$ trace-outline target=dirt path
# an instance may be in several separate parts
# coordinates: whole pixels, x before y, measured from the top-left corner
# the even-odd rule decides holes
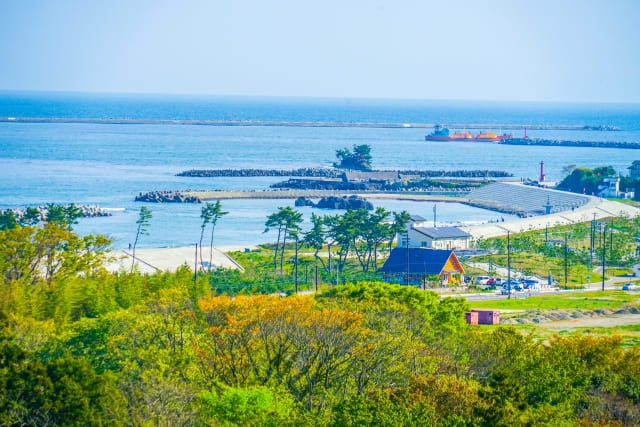
[[[604,308],[592,310],[576,309],[534,310],[528,310],[517,312],[505,312],[505,318],[501,319],[501,323],[508,324],[537,324],[545,328],[562,330],[585,327],[609,327],[640,324],[640,306],[636,305],[632,305],[616,309]]]
[[[640,314],[622,314],[618,315],[614,315],[592,318],[585,318],[550,322],[542,324],[549,329],[570,329],[584,327],[611,327],[627,325],[633,325],[640,324]]]

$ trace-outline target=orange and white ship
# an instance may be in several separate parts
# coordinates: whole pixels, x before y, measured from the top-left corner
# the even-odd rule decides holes
[[[498,142],[504,140],[513,138],[512,134],[504,134],[500,135],[492,132],[482,132],[474,134],[466,131],[450,133],[449,129],[436,124],[433,132],[425,136],[425,141],[467,141],[490,142]]]

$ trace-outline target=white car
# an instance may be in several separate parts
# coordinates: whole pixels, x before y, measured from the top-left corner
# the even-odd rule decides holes
[[[476,285],[486,285],[488,280],[491,278],[488,276],[478,276],[476,279]]]

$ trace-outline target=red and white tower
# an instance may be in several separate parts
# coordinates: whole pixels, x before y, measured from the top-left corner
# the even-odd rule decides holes
[[[544,163],[542,160],[540,163],[540,177],[539,182],[545,182],[545,178],[546,176],[544,172]]]

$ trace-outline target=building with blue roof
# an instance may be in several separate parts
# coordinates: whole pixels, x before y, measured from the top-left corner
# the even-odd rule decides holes
[[[378,271],[384,273],[384,280],[388,282],[424,285],[428,282],[438,281],[438,285],[451,285],[463,283],[465,272],[454,251],[437,249],[397,247],[393,249],[390,255],[384,264]]]

